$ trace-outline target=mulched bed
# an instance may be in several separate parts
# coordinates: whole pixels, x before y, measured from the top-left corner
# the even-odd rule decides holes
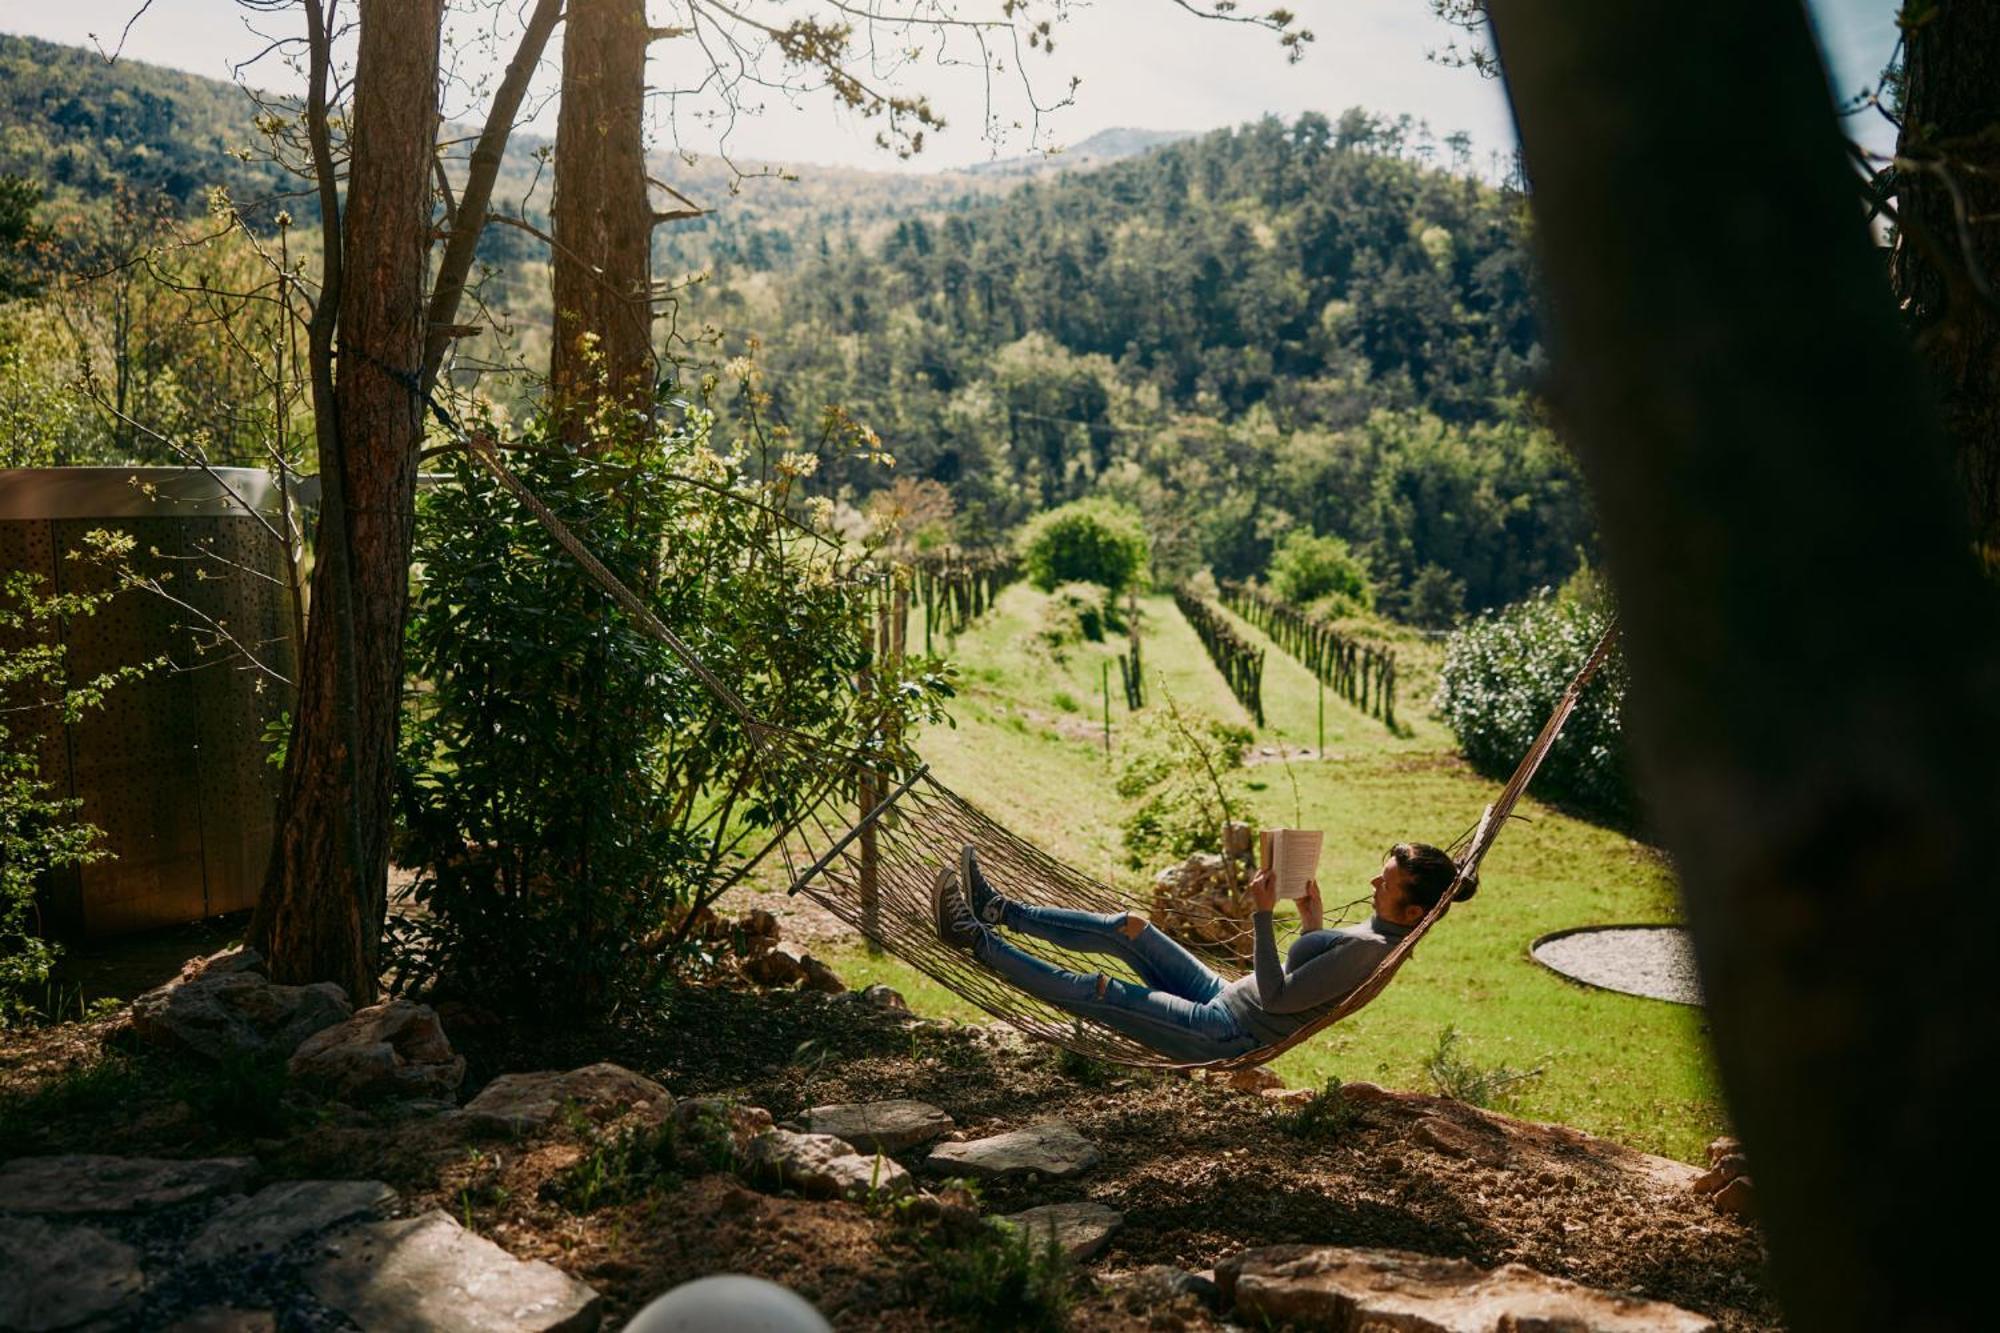
[[[1089,1269],[1099,1276],[1165,1262],[1198,1271],[1245,1247],[1293,1241],[1395,1247],[1493,1265],[1512,1260],[1600,1288],[1631,1291],[1703,1312],[1731,1331],[1778,1328],[1778,1312],[1762,1289],[1763,1244],[1755,1231],[1693,1195],[1651,1187],[1552,1131],[1544,1150],[1489,1166],[1490,1156],[1439,1151],[1411,1132],[1417,1116],[1487,1132],[1479,1113],[1428,1097],[1361,1103],[1357,1120],[1326,1142],[1301,1140],[1281,1127],[1282,1107],[1216,1083],[1081,1064],[999,1030],[928,1023],[843,997],[716,987],[683,988],[659,1014],[582,1030],[523,1026],[469,1009],[443,1009],[454,1042],[471,1064],[463,1097],[499,1073],[612,1060],[656,1078],[678,1096],[725,1094],[788,1119],[815,1104],[911,1096],[946,1108],[964,1131],[982,1134],[1063,1117],[1103,1149],[1104,1163],[1075,1181],[990,1185],[983,1198],[989,1214],[1084,1197],[1122,1210],[1127,1222]],[[447,1123],[389,1117],[316,1103],[298,1106],[287,1129],[193,1113],[165,1078],[130,1079],[114,1103],[84,1099],[28,1125],[20,1097],[98,1055],[104,1024],[0,1035],[0,1158],[28,1152],[85,1151],[186,1156],[254,1149],[275,1176],[380,1177],[398,1188],[411,1208],[442,1207],[515,1253],[560,1264],[606,1294],[608,1328],[674,1282],[719,1270],[761,1274],[799,1290],[843,1327],[909,1329],[962,1326],[939,1309],[940,1289],[916,1237],[885,1208],[761,1195],[724,1174],[701,1174],[641,1200],[579,1215],[547,1197],[545,1186],[588,1151],[590,1131],[575,1127],[533,1141],[471,1140]],[[1085,1328],[1222,1328],[1192,1300],[1130,1309],[1113,1288],[1098,1288],[1080,1299],[1072,1323]]]

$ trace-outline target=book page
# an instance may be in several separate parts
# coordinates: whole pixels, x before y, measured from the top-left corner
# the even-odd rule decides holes
[[[1297,829],[1271,829],[1271,865],[1279,898],[1296,900],[1305,897],[1307,882],[1315,878],[1323,843],[1324,831]]]

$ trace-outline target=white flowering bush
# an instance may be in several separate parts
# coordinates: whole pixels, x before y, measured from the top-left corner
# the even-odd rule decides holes
[[[1456,734],[1465,757],[1483,772],[1502,777],[1514,769],[1607,626],[1606,614],[1585,600],[1564,598],[1545,588],[1533,597],[1475,618],[1449,637],[1435,705]],[[1627,678],[1622,652],[1614,651],[1585,692],[1530,790],[1539,797],[1621,821],[1632,819],[1637,807],[1629,774],[1622,712]]]

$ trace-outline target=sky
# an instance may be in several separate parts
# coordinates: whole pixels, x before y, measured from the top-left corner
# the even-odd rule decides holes
[[[1011,65],[992,90],[998,137],[985,134],[986,84],[971,67],[939,67],[936,52],[887,76],[899,89],[924,92],[946,117],[948,127],[907,164],[872,143],[877,125],[835,108],[827,97],[762,93],[762,114],[739,116],[725,136],[697,99],[683,99],[670,119],[665,98],[655,101],[657,141],[703,155],[724,146],[735,159],[834,164],[885,170],[937,170],[1079,141],[1113,126],[1196,131],[1238,124],[1271,112],[1287,119],[1309,109],[1334,115],[1350,106],[1427,121],[1439,136],[1461,129],[1473,135],[1476,162],[1510,150],[1514,141],[1500,84],[1428,59],[1458,35],[1432,18],[1426,0],[1293,0],[1301,24],[1317,35],[1302,61],[1288,65],[1271,33],[1253,27],[1196,18],[1169,0],[1040,0],[1037,11],[1068,15],[1054,26],[1054,53],[1031,53],[1024,63],[1044,103],[1055,102],[1078,77],[1073,103],[1036,120]],[[249,14],[232,0],[151,0],[124,38],[123,57],[228,80],[232,65],[259,51],[284,18]],[[1845,96],[1873,83],[1894,42],[1897,0],[1810,0],[1837,94]],[[0,30],[110,50],[143,0],[0,0]],[[694,62],[685,42],[656,44],[649,78],[665,87]],[[452,28],[466,68],[476,71],[504,64],[476,41],[478,31],[462,20]],[[262,87],[282,89],[284,68],[266,61],[252,77]],[[1874,117],[1859,135],[1873,149],[1890,147],[1886,126]],[[671,22],[671,0],[651,0],[653,21]],[[532,128],[553,134],[552,111],[545,106]],[[965,0],[960,11],[998,9],[997,1]],[[796,2],[775,11],[790,16],[810,11]],[[896,0],[896,7],[921,7],[937,0]],[[515,9],[504,7],[503,26],[513,30]]]

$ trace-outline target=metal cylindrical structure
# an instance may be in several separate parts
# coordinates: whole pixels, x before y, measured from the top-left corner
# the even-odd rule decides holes
[[[66,559],[95,528],[133,536],[132,567],[161,579],[171,598],[141,589],[126,592],[91,616],[71,617],[61,627],[73,679],[168,655],[172,665],[111,689],[104,704],[67,727],[52,715],[42,724],[41,776],[81,802],[78,818],[101,829],[107,858],[54,875],[43,896],[45,926],[52,935],[102,935],[194,920],[253,906],[264,874],[274,828],[279,774],[267,758],[266,729],[289,710],[296,662],[277,484],[258,469],[118,468],[0,470],[0,571],[31,570],[45,593],[104,589],[114,575],[90,562]],[[217,623],[271,671],[256,670],[228,646],[211,647]]]

